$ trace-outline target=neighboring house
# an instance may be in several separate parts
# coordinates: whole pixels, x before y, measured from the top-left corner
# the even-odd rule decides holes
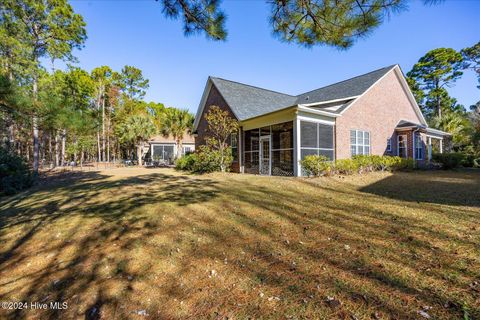
[[[347,158],[358,154],[397,155],[407,158],[413,158],[420,166],[431,159],[433,140],[437,141],[441,152],[443,140],[448,134],[435,129],[429,128],[414,98],[398,65],[393,65],[325,87],[294,96],[214,77],[209,77],[197,112],[194,124],[195,143],[197,147],[205,142],[205,138],[208,134],[205,116],[211,105],[217,105],[238,120],[241,128],[238,135],[232,137],[231,142],[235,157],[233,171],[271,175],[291,175],[300,176],[302,172],[300,162],[306,155],[317,154],[324,155],[333,160]]]
[[[157,162],[167,164],[173,164],[174,159],[177,152],[177,146],[175,140],[170,136],[166,137],[162,135],[156,135],[149,140],[147,145],[144,148],[144,157],[147,162]],[[181,154],[184,155],[195,150],[195,140],[193,136],[187,133],[186,132],[182,141],[182,149]]]

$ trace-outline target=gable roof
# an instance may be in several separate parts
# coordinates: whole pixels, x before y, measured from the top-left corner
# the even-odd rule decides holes
[[[282,108],[291,106],[296,104],[297,97],[265,89],[215,77],[210,77],[210,79],[230,107],[237,118],[241,121],[278,110]]]
[[[397,64],[386,67],[314,90],[303,93],[295,96],[232,81],[216,77],[209,77],[197,113],[194,125],[195,130],[202,114],[205,102],[209,91],[212,85],[216,87],[239,121],[241,121],[274,112],[291,107],[301,105],[323,110],[333,116],[343,113],[347,109],[376,83],[389,72],[395,68],[402,76],[403,74],[400,68]],[[413,97],[403,76],[401,77],[402,86],[406,87],[407,93],[422,123],[426,124],[420,110]]]
[[[240,121],[283,109],[294,105],[303,104],[321,103],[326,101],[355,98],[364,92],[396,65],[383,68],[346,80],[295,96],[249,85],[216,77],[208,77],[212,82]]]
[[[327,101],[356,97],[363,93],[388,72],[397,65],[392,65],[358,76],[330,85],[301,94],[297,96],[297,104],[308,104]]]

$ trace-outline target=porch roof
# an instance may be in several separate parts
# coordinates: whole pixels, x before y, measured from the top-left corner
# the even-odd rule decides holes
[[[451,136],[451,134],[437,129],[431,128],[427,126],[409,121],[405,120],[401,120],[396,126],[396,130],[399,130],[414,129],[424,133],[442,137],[447,136]]]

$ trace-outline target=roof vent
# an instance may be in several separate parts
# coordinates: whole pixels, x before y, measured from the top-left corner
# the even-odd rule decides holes
[[[306,100],[308,101],[309,100],[309,96],[306,96],[305,99]]]

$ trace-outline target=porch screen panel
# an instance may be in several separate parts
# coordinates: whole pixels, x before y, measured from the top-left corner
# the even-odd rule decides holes
[[[334,129],[333,125],[331,125],[320,123],[301,121],[300,125],[301,149],[300,155],[302,160],[309,155],[321,155],[326,156],[330,160],[334,160]]]
[[[272,125],[271,128],[272,152],[271,173],[272,175],[281,176],[293,176],[294,172],[293,151],[293,122],[286,122],[280,124]]]
[[[254,129],[252,130],[248,130],[244,132],[244,149],[245,147],[244,156],[244,173],[250,173],[259,174],[259,139],[260,133],[259,129]]]

